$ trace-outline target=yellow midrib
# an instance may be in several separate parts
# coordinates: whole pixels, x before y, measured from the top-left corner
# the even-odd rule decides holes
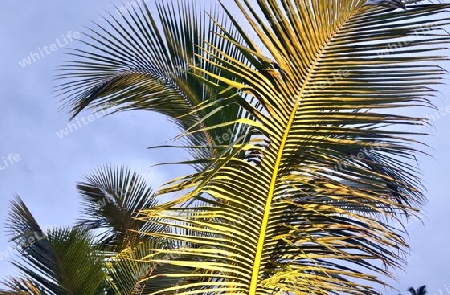
[[[294,106],[285,130],[280,146],[274,168],[273,176],[272,177],[264,214],[257,246],[257,252],[256,252],[249,292],[249,295],[257,295],[256,292],[258,284],[258,277],[261,264],[261,260],[263,248],[265,240],[265,234],[269,219],[272,200],[274,195],[275,185],[280,165],[287,139],[299,105],[301,96],[305,89],[313,71],[316,66],[318,61],[333,38],[342,27],[351,17],[350,15],[348,18],[344,20],[340,26],[335,31],[327,40],[311,66],[308,74],[303,84],[297,100]]]

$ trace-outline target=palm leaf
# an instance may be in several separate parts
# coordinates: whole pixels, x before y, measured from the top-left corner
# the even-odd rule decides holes
[[[220,75],[198,67],[195,69],[254,98],[238,100],[234,95],[224,101],[240,104],[249,114],[244,119],[219,122],[217,128],[233,124],[244,125],[255,132],[248,144],[231,146],[229,151],[219,154],[213,163],[202,171],[176,181],[159,193],[186,191],[183,196],[156,209],[144,211],[144,218],[180,229],[180,233],[152,234],[156,236],[197,245],[171,249],[160,249],[158,253],[188,257],[192,259],[149,259],[150,262],[181,266],[194,265],[198,272],[193,274],[171,274],[171,277],[196,277],[201,274],[205,282],[188,282],[151,294],[163,294],[176,291],[180,294],[380,294],[371,283],[383,285],[392,268],[402,266],[407,245],[399,232],[389,225],[390,220],[416,213],[424,200],[418,175],[412,157],[417,151],[416,133],[405,127],[422,123],[425,119],[395,114],[393,110],[406,107],[429,105],[434,92],[430,86],[437,84],[445,71],[436,63],[447,59],[438,53],[450,39],[440,28],[450,21],[445,16],[450,6],[446,4],[409,5],[407,10],[390,12],[381,7],[365,6],[365,1],[349,0],[313,1],[274,0],[260,1],[256,10],[245,0],[234,0],[264,47],[260,48],[246,35],[243,27],[234,23],[244,42],[240,42],[224,31],[223,38],[236,45],[251,62],[250,66],[228,57],[226,52],[219,50],[217,54],[224,58]],[[339,171],[332,170],[334,166],[348,157],[351,152],[375,146],[370,157],[352,159]],[[365,204],[373,210],[370,216],[341,206],[349,199],[358,204]],[[239,156],[242,151],[259,155],[260,162],[254,163]],[[280,70],[268,73],[266,65],[272,61]],[[348,73],[330,81],[342,68]],[[392,47],[403,38],[409,39],[402,46]],[[227,78],[232,74],[239,77],[239,82]],[[187,234],[181,230],[189,230],[198,234]],[[219,56],[203,57],[209,61]],[[195,206],[196,202],[203,202],[204,206]]]
[[[82,213],[84,216],[79,220],[78,225],[85,227],[95,232],[103,250],[108,251],[121,251],[130,243],[137,243],[144,238],[135,232],[140,231],[150,231],[161,232],[167,229],[156,224],[137,220],[135,218],[140,210],[149,209],[157,205],[158,203],[152,190],[144,178],[124,167],[117,167],[105,166],[97,170],[87,177],[85,182],[81,182],[77,185],[82,201]]]
[[[427,293],[426,286],[424,285],[417,288],[417,290],[412,287],[411,287],[407,290],[413,295],[426,295]]]
[[[85,34],[88,41],[82,41],[89,49],[78,49],[71,53],[75,59],[63,67],[64,72],[58,77],[63,80],[57,90],[64,98],[65,104],[74,117],[87,107],[97,110],[108,109],[113,112],[127,110],[151,110],[166,115],[184,130],[217,125],[218,120],[229,121],[241,116],[242,111],[237,104],[223,108],[219,92],[201,82],[207,77],[199,71],[190,71],[193,66],[221,76],[228,75],[230,79],[238,78],[223,72],[217,64],[222,63],[220,58],[208,60],[201,58],[217,54],[217,50],[207,51],[201,45],[207,42],[224,51],[232,58],[242,62],[246,59],[237,48],[217,35],[220,30],[213,20],[200,9],[204,6],[196,4],[192,1],[178,1],[174,4],[157,2],[155,14],[147,4],[129,10],[118,17],[110,14],[109,19],[105,18],[106,25],[97,24],[96,29],[91,29]],[[189,150],[196,158],[203,159],[211,155],[214,149],[226,146],[246,130],[236,130],[235,124],[224,128],[217,128],[194,134],[186,138]],[[219,20],[232,32],[229,21],[227,25],[222,12],[216,7],[212,13],[212,17]],[[205,117],[213,108],[216,112],[213,116]],[[224,85],[217,79],[209,82]],[[196,109],[202,105],[202,112]]]

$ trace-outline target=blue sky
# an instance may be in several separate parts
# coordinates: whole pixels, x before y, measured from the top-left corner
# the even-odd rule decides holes
[[[75,184],[96,167],[105,164],[124,164],[144,174],[151,174],[155,186],[183,172],[173,171],[174,167],[150,169],[150,165],[172,159],[171,153],[157,150],[146,150],[148,146],[163,144],[177,134],[177,130],[159,114],[144,112],[129,112],[91,121],[61,139],[56,133],[67,127],[68,115],[59,111],[59,105],[52,92],[55,68],[68,58],[65,48],[79,46],[77,41],[71,42],[67,36],[82,31],[106,11],[115,12],[110,0],[85,1],[24,1],[3,0],[0,9],[0,115],[0,223],[4,225],[9,203],[15,193],[22,197],[38,221],[44,228],[48,226],[70,225],[77,217],[79,206]],[[450,112],[445,111],[435,122],[435,128],[429,129],[433,135],[425,140],[435,149],[431,151],[434,158],[420,157],[420,165],[428,191],[429,204],[425,208],[424,226],[419,221],[409,225],[410,234],[409,241],[412,248],[406,272],[399,272],[398,288],[404,290],[411,285],[418,286],[426,283],[430,293],[450,294],[444,287],[450,288],[450,253],[447,249],[450,242],[447,225],[449,205],[447,185],[450,179],[450,140],[449,136]],[[447,98],[450,87],[440,87],[441,92],[435,102],[438,107],[445,109],[450,102]],[[4,258],[0,263],[0,278],[14,274],[14,269]],[[42,50],[41,58],[23,68],[18,62]],[[8,250],[8,240],[1,225],[0,230],[0,252]],[[421,110],[423,116],[432,115],[433,110]],[[448,75],[444,81],[450,82]]]

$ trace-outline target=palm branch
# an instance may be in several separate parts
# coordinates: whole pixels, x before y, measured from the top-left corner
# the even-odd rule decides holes
[[[62,80],[56,91],[63,97],[64,107],[71,112],[72,118],[86,108],[97,110],[109,109],[113,112],[129,110],[152,110],[168,116],[183,130],[204,128],[203,132],[190,134],[186,139],[185,145],[196,159],[203,160],[211,156],[217,149],[221,150],[247,131],[238,129],[236,124],[220,128],[207,129],[208,126],[216,126],[218,122],[234,120],[242,115],[242,111],[238,104],[223,107],[219,92],[202,82],[207,77],[200,70],[192,71],[194,67],[222,76],[228,75],[231,80],[239,78],[221,70],[221,57],[208,59],[202,58],[219,54],[218,50],[226,51],[229,57],[244,63],[246,59],[242,52],[219,36],[220,30],[213,19],[217,19],[234,35],[233,27],[224,18],[218,7],[214,7],[211,19],[201,8],[205,7],[193,1],[178,1],[173,4],[157,2],[154,9],[145,3],[118,16],[110,15],[105,20],[106,25],[98,24],[86,34],[85,49],[77,49],[70,53],[73,57],[72,61],[63,66],[63,71],[58,77]],[[206,41],[217,49],[206,50],[201,45]],[[209,80],[210,83],[223,85],[220,79]],[[214,109],[214,116],[205,116]],[[197,161],[196,166],[204,165]]]
[[[125,167],[118,167],[106,166],[98,169],[86,177],[85,181],[78,183],[77,187],[82,200],[81,209],[83,216],[78,222],[78,225],[94,231],[97,239],[102,246],[103,251],[121,251],[129,245],[137,244],[141,240],[148,239],[137,233],[139,231],[151,231],[160,232],[168,230],[161,226],[147,221],[135,220],[140,210],[149,209],[157,205],[158,202],[151,188],[144,178],[143,178],[136,173]]]
[[[22,200],[18,197],[12,204],[8,227],[15,243],[19,250],[21,261],[13,264],[24,274],[23,278],[11,278],[3,283],[9,290],[0,292],[5,295],[34,294],[95,294],[139,294],[175,285],[180,279],[166,278],[162,277],[148,284],[145,278],[162,272],[175,271],[194,272],[190,267],[175,267],[168,265],[159,265],[149,262],[141,262],[137,260],[149,255],[152,249],[172,246],[168,241],[141,234],[137,231],[168,231],[164,226],[134,219],[140,210],[152,208],[157,202],[151,189],[143,178],[124,167],[115,168],[107,166],[99,169],[87,177],[85,182],[78,183],[78,187],[82,200],[82,217],[74,229],[57,229],[45,234],[41,229]],[[91,286],[96,283],[100,285],[95,292],[83,288],[84,279],[92,280]],[[78,271],[84,271],[87,277],[80,278]],[[84,293],[69,293],[73,291]],[[92,270],[86,268],[90,266]]]
[[[177,266],[195,265],[197,272],[190,275],[179,273],[170,277],[204,277],[204,282],[191,281],[151,294],[163,294],[176,291],[180,294],[380,294],[372,284],[385,285],[385,276],[392,277],[391,268],[402,266],[407,245],[402,235],[389,225],[389,221],[416,213],[425,200],[413,157],[420,145],[414,138],[418,134],[407,127],[423,123],[424,119],[394,113],[395,109],[429,105],[434,93],[432,86],[439,83],[444,70],[436,64],[446,59],[435,50],[444,49],[450,38],[441,28],[448,23],[448,4],[410,4],[407,10],[388,12],[383,7],[369,6],[358,0],[305,1],[299,0],[259,1],[256,10],[245,0],[235,0],[248,23],[263,45],[258,47],[224,6],[243,42],[224,31],[223,39],[235,45],[250,62],[250,66],[227,56],[223,49],[203,58],[206,62],[222,58],[221,73],[217,74],[196,66],[194,70],[252,97],[252,99],[237,98],[234,92],[223,103],[238,104],[247,112],[244,119],[221,121],[216,128],[232,123],[244,126],[252,131],[252,138],[244,145],[236,144],[216,156],[213,163],[201,171],[175,181],[158,193],[185,192],[183,196],[158,208],[143,211],[143,218],[180,229],[180,233],[158,233],[153,235],[195,245],[171,249],[159,249],[160,254],[175,255],[181,259],[149,259],[149,261]],[[370,157],[353,158],[338,172],[332,168],[353,151],[377,146]],[[340,204],[348,199],[372,208],[372,215],[354,211]],[[242,152],[258,154],[260,161],[256,164],[239,156]],[[275,73],[267,71],[267,64],[274,64]],[[348,74],[329,80],[344,69]],[[400,46],[392,47],[403,39],[409,39]],[[229,79],[230,75],[239,76],[238,81]],[[186,229],[197,234],[185,234]],[[216,127],[212,125],[204,128],[210,130]]]

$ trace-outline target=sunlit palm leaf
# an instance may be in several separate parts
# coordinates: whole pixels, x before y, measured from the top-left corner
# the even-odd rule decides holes
[[[437,83],[445,71],[435,63],[446,59],[433,50],[444,48],[450,38],[440,27],[449,23],[448,14],[449,4],[409,5],[407,10],[388,12],[382,7],[364,6],[365,1],[353,0],[308,1],[298,0],[258,1],[258,9],[253,9],[246,0],[234,0],[265,47],[259,49],[247,35],[241,50],[251,61],[251,67],[226,57],[226,52],[218,53],[225,58],[222,72],[239,76],[240,82],[197,68],[214,80],[218,79],[240,91],[253,96],[254,100],[230,98],[229,102],[238,103],[250,114],[238,122],[256,130],[248,145],[237,145],[217,158],[213,166],[160,191],[164,193],[186,190],[184,197],[153,210],[146,210],[147,217],[162,224],[189,230],[198,234],[155,234],[160,237],[189,242],[198,246],[159,250],[163,254],[195,257],[196,263],[183,259],[149,259],[153,262],[183,266],[193,265],[203,274],[204,282],[190,282],[152,294],[177,291],[181,294],[284,294],[380,294],[369,283],[385,284],[384,276],[391,276],[390,268],[403,265],[406,243],[400,234],[388,225],[388,220],[415,213],[424,200],[412,157],[417,146],[412,138],[416,133],[406,127],[423,123],[423,119],[393,114],[396,108],[429,104],[434,91],[429,86]],[[372,215],[356,212],[341,205],[350,199],[371,209]],[[339,171],[332,168],[353,153],[366,148],[372,150],[368,156],[349,159]],[[258,154],[261,161],[256,164],[236,156],[242,151]],[[268,73],[267,66],[271,59],[279,70]],[[401,46],[393,47],[402,38],[409,38]],[[180,274],[171,277],[195,277],[198,273],[190,275]],[[206,205],[192,207],[199,199]],[[246,30],[235,23],[242,35]],[[221,127],[230,122],[225,121],[217,125]]]

